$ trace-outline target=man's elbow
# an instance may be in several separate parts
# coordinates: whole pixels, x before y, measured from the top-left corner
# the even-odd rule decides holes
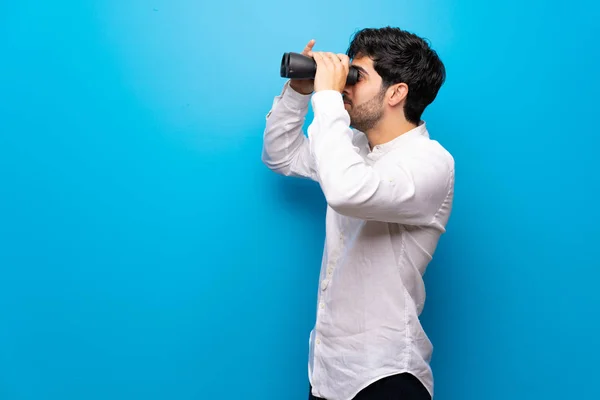
[[[328,204],[333,210],[342,215],[363,219],[380,219],[388,221],[394,221],[402,218],[405,213],[411,215],[420,213],[421,208],[416,205],[415,191],[413,186],[402,192],[390,193],[383,197],[381,192],[374,188],[368,191],[364,190],[353,191],[348,190],[337,192],[329,191],[325,196]]]
[[[330,207],[333,210],[337,213],[344,216],[358,218],[363,218],[362,213],[364,210],[354,204],[348,202],[334,201],[327,201],[327,203]]]
[[[342,215],[350,216],[354,216],[360,213],[368,203],[368,199],[364,196],[359,196],[347,190],[343,191],[329,191],[324,195],[328,204],[333,210]]]
[[[337,213],[344,216],[354,218],[365,220],[378,220],[385,216],[384,219],[393,218],[397,211],[383,205],[378,206],[368,201],[358,201],[355,199],[347,196],[345,197],[328,198],[327,201],[329,207]]]
[[[287,176],[291,173],[290,162],[287,160],[279,160],[273,159],[264,148],[262,152],[261,159],[262,163],[269,169],[274,172],[280,175]]]

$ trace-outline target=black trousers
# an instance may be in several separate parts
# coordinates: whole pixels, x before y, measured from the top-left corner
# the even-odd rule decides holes
[[[414,375],[407,373],[402,373],[383,378],[373,383],[362,390],[355,396],[353,400],[431,400],[431,396],[425,387]],[[312,395],[310,390],[308,400],[326,400]]]

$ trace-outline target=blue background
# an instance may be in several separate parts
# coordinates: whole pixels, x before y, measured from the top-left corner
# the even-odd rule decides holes
[[[348,1],[260,2],[140,1],[35,2],[21,0],[1,4],[0,31],[0,400],[142,399],[303,399],[307,398],[306,356],[324,234],[325,202],[316,183],[273,175],[260,161],[265,116],[284,82],[278,75],[282,52],[300,51],[311,37],[317,39],[316,50],[345,52],[352,34],[362,27],[399,26],[428,38],[447,66],[448,81],[424,116],[432,133],[455,157],[457,170],[455,205],[447,232],[426,275],[428,298],[422,320],[435,347],[433,363],[437,400],[600,398],[598,384],[600,277],[598,253],[599,132],[597,122],[599,79],[597,4],[507,0],[493,5],[478,1]]]

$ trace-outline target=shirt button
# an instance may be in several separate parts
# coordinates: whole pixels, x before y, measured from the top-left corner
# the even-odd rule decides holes
[[[321,282],[321,288],[323,291],[326,290],[327,287],[329,283],[329,279],[326,279]]]
[[[317,345],[320,345],[321,344],[321,340],[319,339],[316,340]]]
[[[320,308],[323,309],[325,308],[325,305],[322,301],[320,304]]]
[[[330,276],[331,276],[333,272],[333,268],[331,267],[330,266],[327,270],[327,275]]]

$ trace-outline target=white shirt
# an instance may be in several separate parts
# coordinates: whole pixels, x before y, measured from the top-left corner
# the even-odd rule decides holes
[[[328,204],[326,215],[326,237],[321,267],[315,325],[310,335],[308,370],[313,395],[331,400],[348,400],[353,398],[359,391],[380,378],[403,372],[412,373],[421,381],[433,397],[433,377],[430,363],[433,348],[419,321],[425,300],[425,289],[422,277],[448,221],[452,205],[454,188],[454,159],[439,143],[429,138],[425,123],[387,143],[370,148],[364,134],[350,127],[350,118],[339,92],[330,90],[303,96],[290,88],[288,80],[267,116],[262,160],[273,171],[288,176],[309,178],[319,183]],[[306,138],[302,129],[310,100],[315,114]]]

